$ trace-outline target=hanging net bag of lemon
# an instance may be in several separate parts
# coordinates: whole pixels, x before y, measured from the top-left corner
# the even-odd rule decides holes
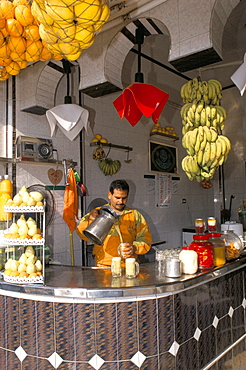
[[[96,34],[100,32],[110,15],[110,10],[108,4],[108,0],[35,0],[31,1],[25,0],[0,0],[0,81],[8,79],[10,75],[16,75],[30,63],[41,61],[46,61],[51,59],[58,60],[66,59],[72,61],[78,60],[83,50],[88,48],[93,44]]]

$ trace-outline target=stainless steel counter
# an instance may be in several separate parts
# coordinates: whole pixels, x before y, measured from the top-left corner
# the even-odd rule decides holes
[[[8,291],[38,295],[73,298],[97,298],[136,297],[174,293],[209,281],[233,271],[240,269],[246,262],[246,256],[243,256],[241,259],[228,263],[222,267],[204,272],[199,272],[194,275],[187,275],[183,274],[180,278],[168,278],[159,274],[156,262],[140,265],[140,273],[135,279],[127,279],[124,275],[120,278],[112,278],[111,272],[110,268],[82,267],[75,267],[60,265],[50,265],[46,268],[45,285],[25,285],[11,284],[0,280],[0,289]]]

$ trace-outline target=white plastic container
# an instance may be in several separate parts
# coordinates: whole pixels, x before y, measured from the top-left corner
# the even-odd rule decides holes
[[[189,249],[189,247],[182,247],[182,250],[179,255],[179,259],[181,260],[181,269],[182,273],[187,274],[194,274],[197,272],[198,268],[198,257],[197,253],[193,250]]]

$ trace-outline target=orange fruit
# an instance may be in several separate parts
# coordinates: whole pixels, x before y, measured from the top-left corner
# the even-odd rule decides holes
[[[0,58],[3,58],[4,59],[9,57],[10,51],[9,47],[6,43],[4,44],[0,47]]]
[[[28,273],[24,272],[20,272],[19,275],[19,277],[27,277],[30,275]]]
[[[63,59],[63,56],[60,54],[52,54],[52,58],[53,60],[57,60],[58,61]]]
[[[20,37],[18,37],[10,36],[8,40],[8,44],[7,44],[11,52],[12,50],[20,55],[26,51],[26,42],[24,38]]]
[[[18,53],[14,51],[12,51],[11,53],[10,51],[10,56],[11,60],[19,63],[20,62],[24,61],[25,59],[25,52],[21,54]],[[8,66],[10,64],[9,62]]]
[[[29,6],[24,5],[20,4],[15,7],[15,18],[19,21],[22,26],[27,26],[32,24],[34,20],[34,18],[31,11],[31,7]]]
[[[36,206],[40,206],[38,207],[43,206],[43,202],[39,201],[37,201],[36,204]],[[46,46],[43,46],[44,49],[47,49],[48,52],[51,53],[49,51]],[[44,51],[44,56],[46,52],[47,51]],[[43,55],[43,50],[42,53]],[[51,55],[52,57],[52,54]]]
[[[9,65],[5,67],[5,68],[7,72],[8,73],[12,75],[17,75],[20,71],[20,67],[18,63],[14,61],[12,61]]]
[[[6,29],[9,34],[9,35],[13,36],[17,36],[17,37],[22,35],[24,29],[23,28],[23,27],[18,20],[14,19],[7,19],[6,24]]]
[[[5,39],[2,32],[1,31],[0,29],[0,46],[2,46],[4,44],[5,40]]]
[[[33,42],[31,40],[27,40],[26,45],[27,43],[26,52],[26,61],[29,62],[34,62],[38,61],[42,51],[43,46],[41,41],[37,41]]]
[[[18,62],[18,63],[20,67],[20,69],[22,69],[26,68],[28,64],[26,60],[25,60]]]
[[[38,276],[42,276],[42,272],[36,272],[37,277]]]
[[[5,28],[5,19],[3,15],[1,9],[0,11],[0,29]]]
[[[6,28],[7,27],[5,27],[1,29],[1,31],[3,35],[5,38],[9,36],[9,34]]]
[[[21,239],[26,239],[27,237],[27,235],[22,235],[18,238]],[[18,64],[19,64],[19,63],[18,62]]]
[[[36,41],[40,39],[39,28],[37,25],[31,24],[33,25],[29,25],[24,28],[23,37],[28,40]]]
[[[11,1],[7,0],[1,0],[0,3],[0,9],[4,18],[7,19],[14,18],[15,14],[14,9],[15,7]]]

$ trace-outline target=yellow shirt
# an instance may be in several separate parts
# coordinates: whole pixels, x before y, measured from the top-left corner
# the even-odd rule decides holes
[[[150,250],[152,241],[152,237],[148,226],[143,216],[139,211],[135,210],[125,207],[119,219],[114,224],[110,230],[102,246],[95,244],[94,246],[93,253],[95,256],[95,260],[96,264],[111,266],[112,257],[118,256],[118,247],[121,241],[115,225],[119,226],[123,241],[134,245],[136,249],[136,255],[134,256],[136,259],[138,254],[145,254]],[[89,213],[81,219],[81,220],[76,230],[78,235],[84,240],[88,240],[83,233],[83,232],[91,222],[89,219]]]

